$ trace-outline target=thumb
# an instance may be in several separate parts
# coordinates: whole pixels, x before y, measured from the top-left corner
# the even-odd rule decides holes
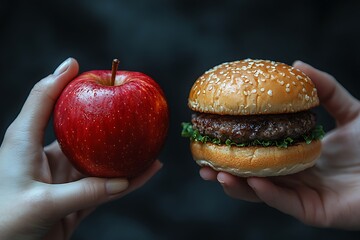
[[[42,143],[43,134],[49,120],[54,104],[65,86],[77,75],[79,67],[77,61],[72,58],[68,58],[50,75],[35,84],[24,104],[23,108],[14,122],[14,128],[19,132],[23,132],[28,133],[28,137],[33,141]]]
[[[62,216],[69,214],[76,211],[96,206],[109,200],[113,198],[118,194],[122,192],[128,188],[129,183],[127,179],[117,178],[108,179],[92,177],[88,177],[74,182],[62,184],[52,185],[52,192],[53,200],[55,204],[55,208],[58,214]]]

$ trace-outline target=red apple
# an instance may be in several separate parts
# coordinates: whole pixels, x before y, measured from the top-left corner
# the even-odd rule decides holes
[[[169,123],[169,114],[167,101],[161,88],[152,78],[140,72],[122,71],[117,71],[118,60],[114,60],[112,70],[96,70],[83,73],[68,84],[57,101],[54,111],[54,128],[57,139],[63,152],[80,172],[89,176],[106,177],[134,177],[142,172],[156,159],[162,148],[167,134]]]

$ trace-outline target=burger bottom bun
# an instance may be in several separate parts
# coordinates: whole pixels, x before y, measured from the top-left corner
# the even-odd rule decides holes
[[[199,166],[208,166],[217,171],[227,172],[237,176],[244,177],[256,176],[260,177],[286,175],[295,173],[301,171],[314,165],[316,159],[320,156],[321,150],[321,141],[313,141],[309,144],[301,143],[285,148],[273,147],[257,147],[253,146],[249,147],[241,147],[221,145],[191,141],[190,148],[194,159]]]

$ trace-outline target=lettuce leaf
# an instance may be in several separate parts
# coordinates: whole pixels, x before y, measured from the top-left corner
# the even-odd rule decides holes
[[[182,125],[182,129],[181,136],[184,137],[189,138],[193,141],[198,141],[204,143],[209,142],[215,144],[220,145],[224,144],[228,146],[235,146],[239,147],[252,146],[260,146],[264,147],[271,146],[276,146],[282,148],[286,148],[302,140],[309,144],[314,140],[319,140],[324,137],[325,133],[321,125],[317,125],[309,135],[303,135],[303,139],[296,140],[289,137],[285,138],[285,139],[269,141],[265,140],[256,140],[248,142],[242,143],[236,143],[229,139],[222,143],[220,139],[201,135],[199,131],[193,128],[192,124],[183,122]]]

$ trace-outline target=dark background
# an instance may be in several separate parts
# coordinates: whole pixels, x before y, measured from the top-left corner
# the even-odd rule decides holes
[[[0,126],[1,140],[7,127],[16,116],[33,85],[39,80],[50,73],[65,59],[71,55],[80,62],[80,72],[95,69],[108,69],[114,57],[121,59],[120,69],[144,72],[151,76],[163,87],[171,107],[171,126],[166,145],[160,157],[165,166],[152,180],[141,189],[121,199],[101,206],[81,224],[73,236],[72,240],[99,239],[306,239],[359,239],[360,233],[310,227],[263,204],[254,204],[231,199],[224,194],[219,184],[202,181],[198,174],[199,167],[192,161],[188,146],[188,140],[180,137],[181,122],[190,120],[190,112],[187,108],[187,94],[193,83],[203,72],[220,63],[249,57],[275,60],[291,64],[295,59],[300,59],[332,74],[356,97],[360,97],[358,71],[360,67],[360,1],[296,1],[274,0],[204,1],[186,0],[88,1],[19,1],[1,0],[0,5],[0,73],[0,109],[1,113]],[[318,116],[327,131],[334,127],[334,123],[323,109],[318,108]],[[54,139],[51,123],[46,138],[48,144]]]

